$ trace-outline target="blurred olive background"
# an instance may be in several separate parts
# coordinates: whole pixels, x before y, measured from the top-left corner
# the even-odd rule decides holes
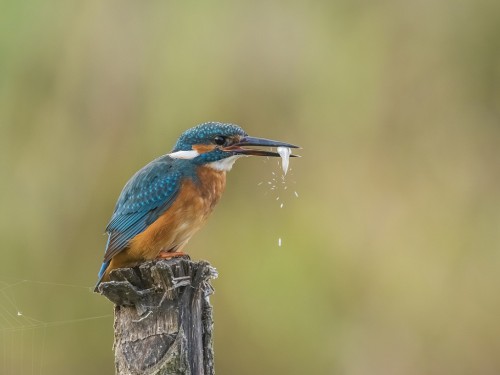
[[[87,289],[95,282],[107,238],[102,235],[122,186],[135,171],[154,158],[169,151],[182,130],[209,120],[238,123],[250,134],[300,144],[303,158],[293,160],[286,190],[272,191],[268,182],[280,172],[276,161],[241,159],[229,175],[226,193],[208,224],[189,244],[191,257],[209,260],[221,274],[214,283],[216,373],[222,374],[500,374],[500,191],[500,2],[484,0],[442,1],[205,1],[1,1],[0,6],[0,162],[1,198],[0,233],[2,244],[0,312],[0,373],[5,374],[113,374],[111,302]],[[35,329],[36,321],[56,323]]]

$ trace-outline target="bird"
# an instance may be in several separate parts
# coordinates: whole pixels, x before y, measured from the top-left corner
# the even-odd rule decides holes
[[[184,248],[190,239],[204,224],[221,197],[226,185],[226,172],[230,171],[236,160],[245,156],[256,156],[279,157],[279,153],[261,148],[270,147],[300,148],[293,144],[261,138],[251,137],[238,125],[218,122],[206,122],[191,128],[182,133],[169,153],[157,158],[137,171],[128,181],[121,192],[106,230],[108,237],[103,260],[94,291],[99,293],[99,285],[103,282],[109,281],[109,274],[114,269],[132,267],[149,260],[170,258],[185,255]]]

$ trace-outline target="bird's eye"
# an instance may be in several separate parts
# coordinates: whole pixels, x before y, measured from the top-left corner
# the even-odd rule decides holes
[[[216,136],[214,139],[214,143],[218,145],[224,145],[226,142],[226,137],[222,136]]]

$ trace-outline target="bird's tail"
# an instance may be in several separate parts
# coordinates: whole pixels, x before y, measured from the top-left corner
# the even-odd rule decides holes
[[[110,261],[108,261],[103,263],[100,270],[98,274],[98,280],[95,286],[94,291],[95,293],[99,292],[98,288],[105,274],[105,272],[108,267],[110,263]]]

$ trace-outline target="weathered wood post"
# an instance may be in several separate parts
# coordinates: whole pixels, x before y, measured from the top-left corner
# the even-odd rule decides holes
[[[111,273],[109,282],[102,283],[99,287],[99,291],[115,304],[114,340],[116,375],[214,375],[212,331],[213,327],[212,310],[208,296],[214,292],[209,280],[218,276],[216,270],[205,261],[193,262],[186,258],[174,258],[169,260],[162,260],[147,262],[137,267],[116,270]]]

